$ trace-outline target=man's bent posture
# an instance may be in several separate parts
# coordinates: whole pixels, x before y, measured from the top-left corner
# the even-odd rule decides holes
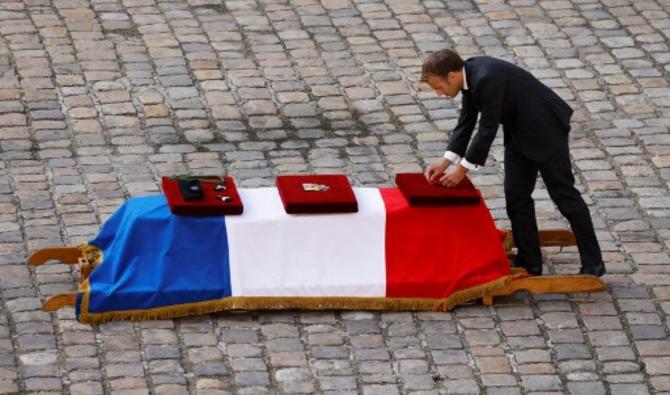
[[[443,160],[428,167],[425,174],[429,181],[435,181],[448,187],[457,185],[469,170],[475,170],[485,162],[499,125],[503,125],[505,152],[504,161],[505,175],[504,186],[507,210],[518,252],[514,266],[525,268],[531,274],[538,275],[542,274],[542,260],[533,199],[531,195],[535,187],[538,172],[542,177],[551,198],[569,222],[576,238],[582,266],[579,273],[601,276],[606,272],[587,205],[575,187],[569,154],[568,139],[572,109],[559,96],[528,72],[508,62],[488,57],[474,57],[463,61],[457,53],[449,50],[441,50],[429,56],[423,64],[422,77],[439,95],[455,96],[462,92],[462,107],[458,122],[452,134]],[[450,163],[459,163],[454,170],[444,175]],[[471,139],[479,113],[479,132]]]

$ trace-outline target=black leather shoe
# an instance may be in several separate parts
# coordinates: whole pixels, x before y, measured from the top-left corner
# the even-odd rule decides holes
[[[542,275],[542,267],[529,267],[517,262],[513,262],[515,263],[512,263],[512,267],[525,269],[529,274],[534,276],[538,276]]]
[[[579,274],[590,275],[600,277],[606,273],[605,265],[601,261],[601,263],[591,266],[583,266],[580,270]]]

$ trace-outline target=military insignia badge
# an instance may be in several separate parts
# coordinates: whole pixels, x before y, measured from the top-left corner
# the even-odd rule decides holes
[[[276,184],[287,214],[326,213],[347,213],[356,212],[358,208],[356,197],[345,175],[283,175],[277,176]]]
[[[302,187],[305,192],[321,192],[329,190],[330,188],[328,185],[315,183],[302,183]]]

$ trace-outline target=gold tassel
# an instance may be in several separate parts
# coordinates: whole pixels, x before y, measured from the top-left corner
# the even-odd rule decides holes
[[[92,269],[99,265],[102,261],[103,255],[102,251],[97,247],[93,245],[86,243],[82,243],[79,247],[83,257],[87,259]]]
[[[503,240],[503,247],[506,254],[509,254],[514,246],[514,242],[513,235],[511,230],[507,230],[505,233],[505,236]]]

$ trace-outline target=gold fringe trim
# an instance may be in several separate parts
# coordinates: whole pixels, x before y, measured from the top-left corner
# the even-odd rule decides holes
[[[135,320],[168,319],[196,315],[200,315],[223,311],[246,310],[280,310],[291,309],[314,310],[374,310],[397,311],[447,311],[459,304],[471,301],[489,295],[494,295],[496,291],[502,288],[515,278],[523,277],[527,275],[508,275],[490,282],[455,292],[447,298],[438,299],[430,298],[397,298],[375,297],[228,297],[221,299],[140,310],[113,311],[101,313],[92,313],[88,311],[89,304],[90,286],[87,280],[82,283],[79,290],[83,295],[80,308],[80,321],[84,323],[97,324],[114,320]]]

